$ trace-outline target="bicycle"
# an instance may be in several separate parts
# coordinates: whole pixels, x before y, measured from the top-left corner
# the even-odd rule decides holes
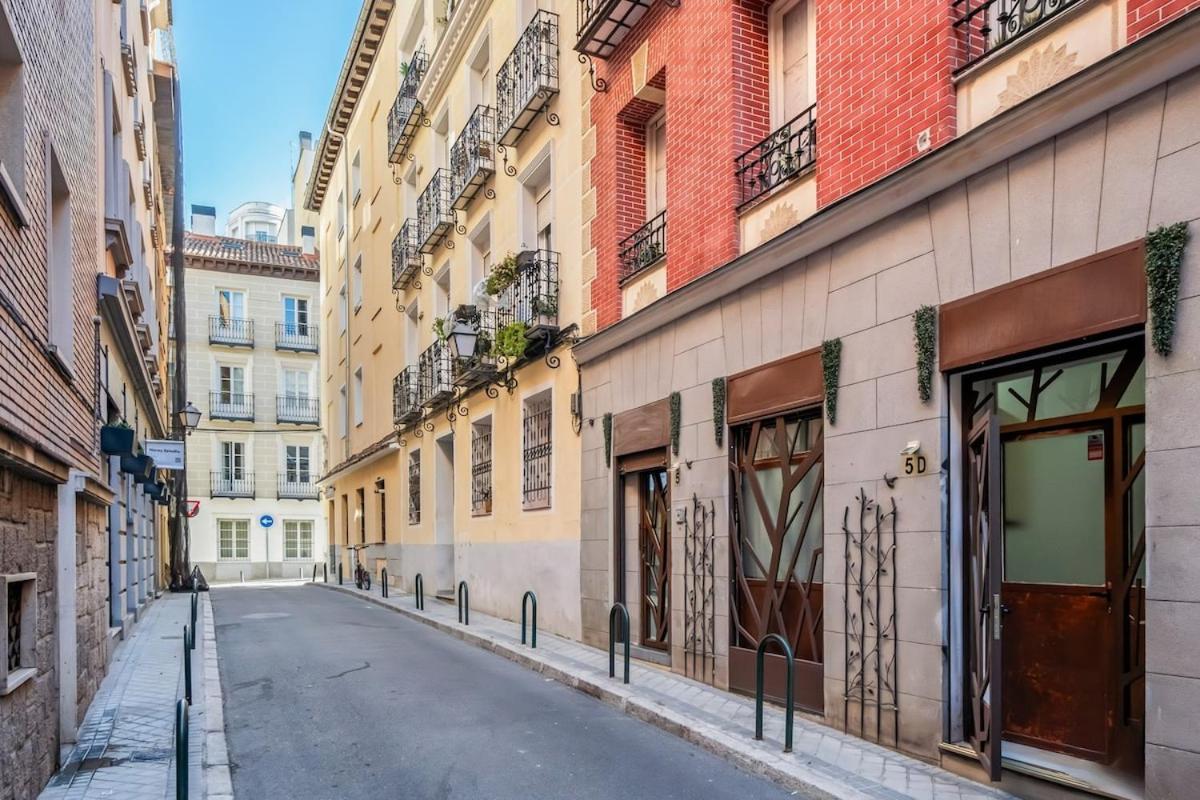
[[[365,546],[350,547],[354,554],[354,578],[355,584],[358,589],[364,589],[369,591],[371,587],[371,572],[363,566],[358,554],[359,550],[364,549]]]

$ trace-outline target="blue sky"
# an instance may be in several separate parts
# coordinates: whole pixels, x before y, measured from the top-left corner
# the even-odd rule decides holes
[[[196,204],[216,206],[220,230],[229,211],[246,200],[264,200],[287,206],[299,130],[310,130],[317,140],[360,7],[360,0],[174,0],[174,30],[181,82],[183,118],[185,223],[190,224],[190,206]]]

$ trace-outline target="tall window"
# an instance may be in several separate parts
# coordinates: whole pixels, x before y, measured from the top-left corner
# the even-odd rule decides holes
[[[249,520],[218,520],[219,538],[219,559],[224,560],[249,560]]]
[[[246,296],[244,292],[233,290],[218,290],[218,313],[222,322],[227,322],[246,319]]]
[[[305,370],[287,368],[283,369],[283,388],[284,396],[290,400],[306,400],[310,395],[309,379],[311,375]]]
[[[420,450],[415,450],[409,454],[408,473],[408,520],[410,524],[415,525],[420,523],[421,515],[421,486],[420,463]]]
[[[451,287],[451,273],[450,264],[446,263],[435,277],[435,312],[436,316],[443,319],[448,316],[450,307]]]
[[[551,439],[551,391],[547,390],[525,400],[523,411],[523,504],[525,509],[547,508],[550,504],[552,444]]]
[[[227,442],[221,442],[222,461],[221,462],[223,480],[230,482],[244,480],[245,476],[245,445],[241,442]]]
[[[351,191],[352,203],[357,204],[361,194],[362,184],[361,152],[356,152],[353,159],[351,170]]]
[[[311,482],[310,461],[310,447],[306,445],[286,445],[285,450],[285,479],[288,484],[307,484]]]
[[[287,296],[283,298],[283,314],[286,334],[292,335],[305,336],[309,334],[309,303],[307,298]]]
[[[347,288],[343,285],[339,291],[339,331],[344,334],[347,330],[349,314]]]
[[[386,543],[387,539],[386,497],[385,481],[381,477],[375,481],[375,493],[379,508],[379,519],[380,541]]]
[[[480,45],[470,63],[470,98],[472,107],[480,104],[494,106],[495,90],[495,82],[490,63],[490,39],[485,39]]]
[[[340,388],[339,395],[339,411],[338,415],[340,436],[344,438],[348,435],[347,423],[347,419],[346,415],[348,407],[347,387],[343,384]]]
[[[665,113],[660,112],[647,124],[645,132],[646,190],[646,220],[652,219],[666,208],[667,131]]]
[[[19,209],[18,213],[24,215],[25,157],[25,114],[23,61],[5,9],[0,6],[0,118],[6,122],[0,128],[0,196],[11,209]]]
[[[472,492],[472,513],[477,516],[492,513],[492,430],[491,417],[472,424],[471,456]]]
[[[472,293],[476,291],[475,287],[489,274],[492,264],[492,251],[490,218],[480,224],[471,237],[471,285]]]
[[[312,560],[313,523],[309,520],[285,520],[283,524],[284,528],[284,559],[289,560]]]
[[[243,402],[245,386],[244,367],[238,366],[221,365],[219,369],[219,398],[222,405],[236,405],[240,406]]]
[[[74,287],[71,212],[71,198],[66,179],[53,147],[47,146],[51,174],[50,185],[48,252],[49,273],[48,278],[49,341],[60,361],[69,368],[73,363],[74,349],[74,315],[73,292]]]
[[[553,250],[553,243],[552,232],[554,213],[552,193],[548,183],[537,193],[536,206],[536,241],[538,249],[547,250]]]
[[[362,255],[360,254],[355,260],[353,268],[352,277],[353,308],[356,312],[363,306],[363,284],[364,278],[363,274]]]
[[[366,524],[365,501],[365,490],[361,487],[356,490],[356,500],[357,504],[356,513],[359,531],[359,542],[365,544],[366,542]]]
[[[344,234],[346,222],[346,215],[345,192],[339,192],[337,200],[337,222],[338,228],[337,235],[340,240]]]
[[[771,98],[772,127],[777,128],[797,116],[812,104],[813,98],[811,83],[810,32],[809,4],[804,0],[787,0],[787,2],[777,2],[770,12],[769,27],[769,54],[771,78],[770,94]]]
[[[354,375],[353,407],[354,423],[357,426],[362,425],[364,421],[364,386],[363,367],[360,366],[355,370]]]

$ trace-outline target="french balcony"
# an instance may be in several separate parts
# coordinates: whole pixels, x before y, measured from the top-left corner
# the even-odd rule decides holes
[[[440,167],[434,174],[418,198],[417,207],[417,221],[418,227],[417,238],[420,253],[427,254],[433,253],[454,227],[455,217],[450,204],[451,185],[452,181],[449,170]]]
[[[478,331],[474,355],[470,358],[458,358],[454,366],[454,383],[459,387],[472,388],[494,376],[498,369],[498,334],[503,327],[512,322],[512,310],[498,309],[482,309],[473,305],[464,305],[458,307],[452,316],[451,326],[459,321],[474,325]]]
[[[433,407],[449,399],[454,393],[455,386],[453,380],[454,373],[452,355],[448,344],[438,339],[419,356],[420,390],[420,406]]]
[[[317,424],[319,420],[319,402],[317,398],[298,396],[285,395],[277,397],[277,409],[276,420],[280,423],[305,424]]]
[[[1081,4],[1085,0],[953,0],[954,25],[962,58],[960,71],[1014,42],[1069,9]]]
[[[237,393],[222,391],[215,391],[210,393],[209,418],[214,419],[221,419],[239,421],[254,421],[254,405],[253,394],[247,393]]]
[[[508,147],[516,144],[559,90],[558,14],[540,9],[535,14],[508,57],[498,70],[496,79],[497,93],[496,124],[499,132],[498,145]]]
[[[559,292],[559,253],[549,250],[522,251],[517,256],[518,269],[516,278],[506,291],[505,304],[511,311],[513,321],[523,323],[526,327],[526,333],[530,338],[551,334],[558,330]]]
[[[318,349],[318,341],[319,331],[317,325],[305,323],[292,323],[282,322],[275,325],[275,344],[276,350],[297,352],[316,353]]]
[[[495,116],[492,107],[479,104],[475,109],[450,151],[451,193],[451,207],[455,210],[465,210],[495,172]]]
[[[414,138],[425,110],[417,96],[417,90],[428,68],[428,57],[423,48],[419,48],[408,63],[402,66],[402,76],[399,89],[388,119],[388,147],[390,163],[398,163],[406,154]]]
[[[602,59],[607,59],[652,6],[656,0],[577,0],[577,40],[575,48],[578,52]]]
[[[255,477],[253,473],[237,472],[212,472],[210,476],[210,496],[216,498],[252,498],[256,497],[255,488]]]
[[[657,263],[666,256],[666,210],[658,214],[632,234],[619,243],[620,280],[625,281]]]
[[[414,422],[421,416],[420,391],[420,374],[418,365],[409,365],[394,378],[393,385],[393,421],[395,426],[403,426]]]
[[[254,321],[250,319],[226,317],[215,315],[209,317],[209,343],[234,347],[243,347],[254,348]]]
[[[816,108],[814,104],[736,158],[735,172],[739,188],[739,211],[777,187],[805,173],[814,165],[816,156]]]
[[[319,499],[319,488],[311,481],[311,476],[303,474],[295,474],[291,476],[280,474],[277,479],[277,499],[312,500]]]
[[[409,218],[404,221],[392,244],[392,282],[393,290],[398,292],[407,289],[424,264],[419,244],[418,233],[419,226],[417,219]]]

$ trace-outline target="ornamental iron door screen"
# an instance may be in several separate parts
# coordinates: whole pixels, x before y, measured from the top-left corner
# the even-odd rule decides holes
[[[669,601],[670,555],[669,489],[667,471],[659,469],[637,473],[639,500],[638,516],[641,587],[640,600],[641,637],[640,645],[665,651],[670,645],[670,605]]]
[[[820,408],[802,413],[781,414],[734,427],[730,462],[734,496],[731,550],[733,563],[731,599],[730,687],[749,694],[755,691],[755,652],[762,638],[774,632],[787,640],[795,656],[795,705],[810,712],[824,713],[823,658],[823,593],[822,570],[823,536],[823,440]],[[768,651],[765,658],[764,695],[783,702],[786,686],[785,660],[782,656]]]

